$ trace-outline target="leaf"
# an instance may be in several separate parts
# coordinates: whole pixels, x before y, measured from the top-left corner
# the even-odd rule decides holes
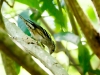
[[[65,29],[67,29],[66,23],[67,25],[66,21],[67,21],[65,16],[67,15],[63,14],[60,10],[59,12],[59,8],[58,10],[56,6],[58,6],[54,4],[53,1],[54,0],[41,0],[39,1],[43,3],[42,4],[41,8],[42,12],[46,10],[49,14],[49,15],[53,17],[55,22],[57,32],[58,31],[62,28]],[[58,15],[59,15],[59,16],[58,17]]]
[[[93,22],[97,22],[97,19],[95,13],[93,9],[93,7],[89,6],[87,10],[87,13],[89,17],[92,21]]]
[[[41,16],[40,12],[36,12],[38,13],[32,13],[30,16],[31,19],[37,21]]]
[[[85,45],[82,45],[81,41],[78,45],[78,58],[79,62],[83,69],[83,71],[84,75],[87,71],[88,72],[91,67],[90,66],[90,57],[91,57],[88,50]]]
[[[21,73],[20,72],[20,65],[16,63],[15,64],[17,74]]]
[[[62,41],[63,40],[71,42],[77,45],[80,41],[80,38],[76,35],[72,33],[68,32],[61,32],[59,33],[54,35],[54,36],[57,42],[58,41]]]
[[[98,70],[93,70],[94,74],[99,75],[100,75],[100,70],[96,69]]]

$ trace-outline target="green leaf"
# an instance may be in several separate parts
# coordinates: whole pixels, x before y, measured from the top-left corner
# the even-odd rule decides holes
[[[41,16],[40,12],[36,12],[38,13],[32,13],[30,16],[31,19],[37,21]]]
[[[96,69],[98,70],[93,70],[92,72],[97,75],[100,75],[100,70]]]
[[[15,64],[17,74],[21,73],[20,72],[20,65],[16,63]]]
[[[84,75],[87,71],[88,72],[91,67],[90,66],[90,57],[91,57],[89,52],[85,45],[82,45],[81,41],[78,45],[78,59],[80,64],[83,69],[83,71]]]
[[[89,6],[87,10],[87,13],[89,17],[92,21],[92,22],[96,22],[97,20],[96,15],[93,9],[93,7]]]
[[[46,10],[49,14],[49,15],[53,17],[55,22],[56,27],[56,31],[57,29],[59,31],[61,28],[66,30],[67,28],[66,23],[67,25],[66,21],[67,21],[65,13],[64,15],[60,10],[59,12],[59,8],[58,10],[55,4],[53,4],[53,0],[41,0],[42,3],[43,1],[42,7],[41,5],[41,10],[44,11]]]
[[[62,41],[63,40],[71,42],[77,45],[80,41],[80,38],[76,35],[72,33],[68,32],[61,32],[59,33],[54,35],[54,36],[57,42],[58,41]]]

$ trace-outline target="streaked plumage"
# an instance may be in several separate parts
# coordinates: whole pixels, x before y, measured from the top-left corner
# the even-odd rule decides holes
[[[47,31],[40,26],[33,22],[34,21],[24,19],[23,17],[19,15],[19,16],[24,22],[30,31],[32,36],[33,36],[33,38],[45,45],[49,48],[50,55],[51,54],[54,52],[55,48],[55,44],[50,35]]]

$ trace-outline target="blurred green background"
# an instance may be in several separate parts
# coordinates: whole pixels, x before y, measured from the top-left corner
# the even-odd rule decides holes
[[[52,55],[53,57],[57,59],[57,60],[65,69],[68,73],[70,75],[100,75],[100,64],[99,59],[92,51],[84,36],[84,35],[80,27],[72,13],[69,12],[71,12],[69,7],[66,5],[64,0],[17,0],[13,1],[11,0],[7,0],[7,2],[4,2],[1,11],[3,16],[9,19],[10,21],[15,22],[16,22],[22,31],[26,34],[30,36],[31,35],[24,22],[20,22],[22,21],[18,16],[19,14],[23,16],[26,19],[30,19],[47,30],[54,38],[53,40],[55,40],[56,44],[56,50]],[[99,22],[98,16],[94,7],[92,1],[88,0],[77,0],[80,6],[84,12],[85,14],[93,25],[94,28],[99,32],[100,27]],[[16,68],[19,68],[18,75],[30,75],[30,73],[20,66],[18,64]],[[6,75],[5,71],[4,70],[2,59],[0,57],[0,75]],[[12,6],[14,1],[14,6],[12,7],[10,7],[7,3],[8,2]],[[7,75],[9,75],[8,73]]]

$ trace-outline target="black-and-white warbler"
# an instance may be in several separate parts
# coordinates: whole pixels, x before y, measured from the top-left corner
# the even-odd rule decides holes
[[[30,32],[34,39],[35,39],[48,47],[49,49],[50,54],[52,54],[55,50],[55,44],[50,35],[47,31],[40,26],[33,22],[34,21],[24,19],[20,14],[19,16],[24,22],[28,28]]]

